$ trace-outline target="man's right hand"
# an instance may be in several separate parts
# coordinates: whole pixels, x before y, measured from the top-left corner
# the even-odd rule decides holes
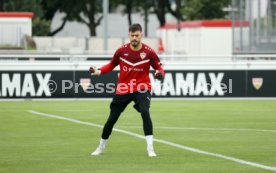
[[[93,75],[98,76],[101,74],[101,70],[97,69],[95,66],[91,66],[89,69],[90,74],[93,76]]]

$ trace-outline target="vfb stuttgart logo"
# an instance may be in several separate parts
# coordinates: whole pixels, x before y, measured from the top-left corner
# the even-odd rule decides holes
[[[259,78],[255,77],[257,78],[252,78],[252,83],[255,89],[258,90],[262,87],[263,83],[263,78]]]

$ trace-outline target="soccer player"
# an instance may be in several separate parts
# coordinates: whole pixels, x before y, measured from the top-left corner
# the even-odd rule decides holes
[[[106,122],[103,129],[99,145],[95,151],[90,154],[93,155],[99,155],[103,153],[105,148],[105,145],[112,131],[114,125],[118,119],[120,115],[131,101],[135,103],[133,107],[140,113],[143,121],[143,128],[147,144],[147,148],[148,156],[152,157],[156,156],[153,146],[153,127],[149,112],[151,97],[150,90],[151,92],[151,85],[149,75],[150,66],[156,70],[154,75],[155,79],[162,80],[164,76],[164,71],[162,67],[159,59],[157,55],[150,47],[143,43],[141,41],[143,35],[142,32],[142,28],[140,24],[134,24],[129,27],[129,31],[128,35],[130,40],[130,43],[124,45],[117,50],[109,63],[99,68],[99,69],[93,66],[89,68],[89,72],[93,75],[101,75],[110,72],[118,65],[120,66],[120,73],[116,90],[116,94],[113,99],[110,105],[110,112],[109,117]]]

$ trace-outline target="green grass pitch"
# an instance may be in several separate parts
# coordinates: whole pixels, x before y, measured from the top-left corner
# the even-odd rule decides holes
[[[33,114],[29,110],[47,114],[60,116],[76,120],[103,125],[108,117],[110,101],[97,101],[88,101],[10,101],[0,102],[0,173],[7,173],[138,173],[253,173],[276,172],[238,162],[190,151],[161,143],[155,141],[156,158],[148,158],[146,151],[146,143],[144,139],[114,131],[109,140],[104,154],[100,156],[90,156],[91,152],[97,147],[101,133],[101,128]],[[276,100],[223,100],[207,100],[201,101],[197,100],[167,101],[152,100],[151,109],[151,116],[153,121],[155,138],[199,150],[219,154],[270,167],[276,169]],[[134,110],[131,103],[118,120],[115,128],[143,135],[141,116]]]

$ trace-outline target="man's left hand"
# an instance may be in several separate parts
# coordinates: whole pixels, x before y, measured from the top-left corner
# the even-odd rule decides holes
[[[155,79],[162,81],[163,80],[163,76],[161,72],[157,70],[156,69],[154,76]]]

